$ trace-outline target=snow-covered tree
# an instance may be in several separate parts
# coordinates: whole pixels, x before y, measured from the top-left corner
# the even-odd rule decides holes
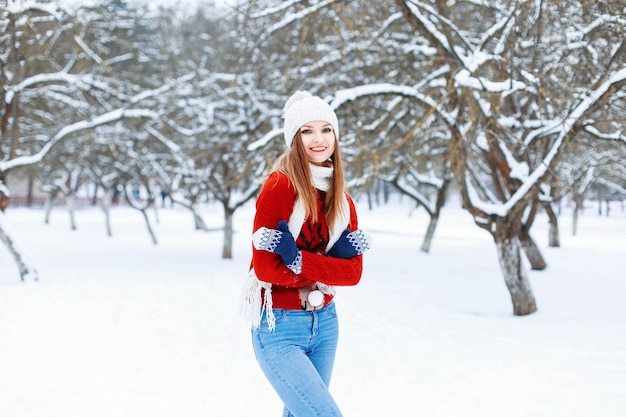
[[[126,43],[116,41],[116,35],[128,33],[128,21],[124,19],[112,19],[106,15],[115,12],[115,6],[109,3],[101,7],[80,9],[70,12],[55,3],[21,2],[9,1],[0,11],[0,24],[3,34],[0,38],[0,191],[1,210],[6,209],[11,194],[5,179],[10,171],[39,164],[56,147],[82,133],[103,125],[127,119],[147,120],[156,116],[154,112],[139,105],[146,95],[135,95],[139,91],[129,83],[121,82],[110,77],[114,67],[124,66],[133,57],[132,48]],[[34,276],[34,269],[25,263],[12,238],[6,231],[3,220],[0,224],[2,239],[17,263],[22,279]]]
[[[515,315],[534,313],[536,305],[520,255],[522,228],[533,202],[539,196],[539,187],[564,152],[566,144],[584,131],[604,125],[606,109],[611,97],[626,81],[622,49],[625,28],[616,3],[605,7],[584,9],[546,2],[493,2],[449,4],[441,1],[434,5],[420,1],[396,1],[413,28],[429,41],[448,69],[441,82],[447,87],[446,110],[437,112],[449,125],[457,145],[453,154],[453,170],[466,208],[474,217],[477,224],[493,235],[504,277],[512,299]],[[569,52],[577,48],[584,53],[572,59]],[[613,128],[604,134],[620,134]],[[556,79],[557,88],[551,87]]]
[[[624,67],[624,22],[619,1],[573,6],[568,2],[527,1],[437,2],[396,0],[397,14],[392,8],[374,24],[375,41],[351,45],[365,52],[364,59],[343,59],[363,67],[348,89],[337,82],[342,76],[322,78],[343,87],[336,89],[334,104],[341,109],[376,100],[379,104],[358,106],[356,119],[369,121],[355,127],[377,125],[365,146],[372,150],[388,139],[387,149],[406,138],[412,127],[424,124],[426,128],[409,135],[412,139],[445,128],[446,133],[432,138],[448,151],[443,160],[449,164],[463,199],[463,204],[477,224],[493,236],[503,275],[511,296],[514,314],[523,315],[535,312],[536,304],[521,255],[523,250],[535,268],[543,268],[540,252],[529,234],[540,197],[541,186],[549,180],[559,160],[568,150],[567,145],[585,135],[623,140],[623,127],[619,122],[626,71]],[[299,27],[303,31],[310,29],[305,18],[322,7],[339,8],[335,2],[297,4],[272,28]],[[343,40],[326,31],[316,37],[317,50],[324,50],[323,60],[313,54],[312,62],[333,68],[340,59],[334,56],[349,57],[349,48],[332,47],[328,39]],[[372,62],[381,64],[383,74],[365,70]],[[304,74],[312,73],[306,56],[302,65]],[[404,135],[393,130],[399,125]],[[361,25],[353,30],[364,32]]]
[[[267,52],[258,46],[259,33],[264,29],[260,20],[250,17],[254,7],[250,6],[234,10],[222,10],[213,15],[200,12],[185,24],[192,24],[196,31],[187,35],[185,41],[193,45],[184,56],[187,68],[194,68],[194,74],[168,99],[169,109],[159,126],[151,124],[149,132],[168,146],[177,164],[170,167],[168,176],[172,179],[170,190],[173,199],[194,211],[197,225],[203,224],[194,207],[200,199],[207,198],[220,203],[223,210],[223,258],[232,258],[233,217],[237,209],[255,196],[273,159],[278,153],[276,144],[262,147],[256,145],[268,135],[273,136],[278,130],[282,95],[276,92],[280,79],[279,65],[268,65],[265,56],[252,57]]]

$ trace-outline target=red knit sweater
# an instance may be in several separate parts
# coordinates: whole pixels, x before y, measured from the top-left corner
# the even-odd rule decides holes
[[[298,288],[310,286],[317,282],[337,286],[348,286],[355,285],[360,281],[362,270],[362,255],[347,259],[329,257],[324,255],[329,237],[329,230],[323,210],[324,192],[316,190],[318,206],[318,220],[315,224],[310,218],[306,218],[296,242],[302,253],[302,270],[300,274],[296,274],[286,267],[278,254],[252,248],[252,264],[259,280],[272,283],[273,308],[302,309]],[[253,231],[263,227],[276,229],[280,220],[289,221],[295,202],[295,189],[287,175],[278,170],[269,175],[257,199]],[[350,196],[347,197],[350,209],[349,231],[354,231],[359,227],[354,203]],[[325,295],[324,306],[332,300],[333,295]]]

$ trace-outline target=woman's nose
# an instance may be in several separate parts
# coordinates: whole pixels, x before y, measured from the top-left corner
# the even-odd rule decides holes
[[[320,132],[316,131],[315,133],[314,131],[313,138],[314,142],[319,142],[323,140],[323,134]]]

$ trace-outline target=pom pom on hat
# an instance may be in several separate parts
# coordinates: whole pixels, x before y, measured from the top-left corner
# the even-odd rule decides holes
[[[329,123],[333,128],[336,137],[338,138],[338,120],[334,111],[331,106],[318,96],[314,96],[305,91],[296,91],[287,101],[283,109],[284,125],[284,136],[287,146],[291,147],[295,135],[302,125],[312,121],[324,121]]]

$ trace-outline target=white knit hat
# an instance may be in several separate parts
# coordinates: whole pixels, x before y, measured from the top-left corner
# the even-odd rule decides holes
[[[287,146],[291,147],[295,135],[302,125],[312,121],[324,121],[330,123],[333,128],[336,137],[338,140],[338,120],[334,111],[331,106],[318,96],[314,96],[305,91],[297,91],[288,99],[284,107],[283,113],[284,121],[284,136]]]

